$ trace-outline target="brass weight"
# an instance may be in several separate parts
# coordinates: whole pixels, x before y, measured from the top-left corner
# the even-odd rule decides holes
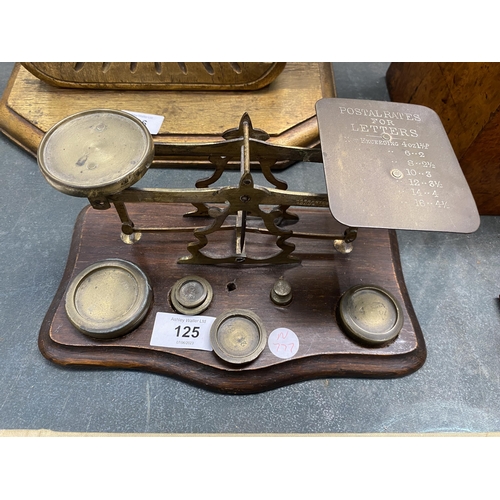
[[[260,318],[253,311],[242,309],[235,309],[218,316],[212,325],[210,333],[210,339],[214,352],[222,359],[233,364],[243,364],[252,361],[258,357],[265,348],[267,340],[267,334],[264,326]]]
[[[359,342],[373,346],[381,346],[392,341],[398,336],[403,324],[403,313],[398,301],[387,291],[380,287],[372,285],[357,285],[346,291],[340,299],[338,307],[340,325],[347,335]]]
[[[180,313],[188,315],[196,315],[201,313],[209,307],[213,297],[213,291],[211,285],[206,279],[196,276],[186,276],[175,283],[170,293],[170,300],[175,310]]]
[[[65,306],[67,315],[72,325],[82,333],[90,337],[100,339],[111,339],[119,337],[128,333],[139,325],[146,315],[152,302],[152,289],[148,278],[140,268],[131,262],[119,259],[107,259],[95,263],[89,266],[82,271],[71,281],[66,294]]]

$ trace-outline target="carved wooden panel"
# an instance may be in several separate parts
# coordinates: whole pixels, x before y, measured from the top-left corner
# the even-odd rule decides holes
[[[255,90],[269,85],[284,69],[286,63],[266,62],[161,62],[23,62],[23,66],[40,79],[52,85],[63,88],[70,88],[140,90]]]

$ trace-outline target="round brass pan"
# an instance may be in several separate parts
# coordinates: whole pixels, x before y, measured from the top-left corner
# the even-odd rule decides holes
[[[119,259],[109,259],[92,264],[77,275],[70,284],[67,291],[65,305],[67,315],[70,321],[79,331],[88,336],[100,339],[112,339],[126,334],[139,325],[146,315],[152,301],[152,291],[148,278],[140,268],[133,263]]]
[[[43,137],[37,152],[38,164],[43,175],[50,184],[61,192],[74,196],[92,198],[115,194],[129,187],[143,177],[152,162],[154,154],[154,146],[152,137],[145,125],[131,114],[117,110],[99,109],[80,112],[70,116],[55,124]]]

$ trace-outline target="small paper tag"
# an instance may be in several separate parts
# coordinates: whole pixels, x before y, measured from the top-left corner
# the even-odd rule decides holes
[[[299,346],[299,340],[296,334],[292,330],[285,328],[279,328],[272,331],[268,339],[268,344],[269,348],[274,355],[282,359],[287,359],[293,357],[298,352]]]
[[[150,345],[152,346],[176,348],[187,349],[193,349],[213,351],[210,340],[210,329],[215,319],[214,317],[202,316],[190,316],[159,312],[156,315]]]
[[[134,116],[140,120],[145,124],[149,131],[153,135],[158,134],[159,131],[164,120],[164,116],[143,113],[126,110],[121,110]]]

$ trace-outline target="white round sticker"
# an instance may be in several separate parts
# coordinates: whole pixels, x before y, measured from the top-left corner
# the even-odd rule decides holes
[[[274,355],[282,359],[287,359],[293,357],[298,352],[299,346],[299,340],[296,334],[292,330],[285,328],[279,328],[272,331],[268,338],[268,344],[269,348]]]

